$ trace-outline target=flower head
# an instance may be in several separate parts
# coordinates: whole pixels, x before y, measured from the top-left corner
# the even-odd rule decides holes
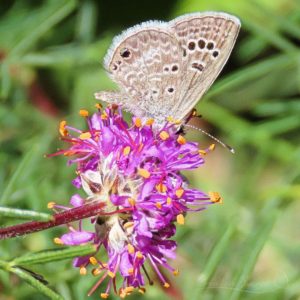
[[[145,266],[146,260],[153,269],[164,287],[169,287],[169,283],[159,269],[165,268],[176,275],[178,271],[169,264],[168,259],[175,259],[176,242],[170,238],[176,233],[176,224],[184,225],[186,212],[203,210],[207,205],[221,200],[217,193],[207,194],[189,186],[186,178],[181,175],[180,171],[194,169],[204,165],[203,155],[210,150],[199,150],[197,143],[188,141],[181,135],[177,133],[178,125],[170,119],[159,129],[153,120],[133,117],[130,123],[126,122],[119,107],[112,106],[103,110],[99,107],[97,112],[90,116],[87,111],[81,110],[80,115],[86,118],[88,128],[84,131],[68,126],[64,120],[60,125],[60,132],[64,141],[70,144],[69,148],[56,153],[71,157],[68,163],[77,165],[77,176],[72,183],[78,188],[83,188],[87,195],[85,200],[76,194],[71,198],[70,205],[76,207],[94,201],[104,204],[103,214],[91,219],[95,231],[84,230],[81,220],[76,226],[69,226],[70,231],[59,238],[59,243],[67,245],[77,245],[85,243],[94,243],[98,250],[103,247],[107,253],[106,262],[96,253],[92,256],[78,257],[74,262],[74,267],[80,267],[80,274],[86,274],[88,265],[92,265],[92,275],[101,277],[91,290],[90,295],[105,279],[108,285],[101,296],[106,299],[112,288],[123,298],[136,288],[143,294],[146,278],[151,282]],[[117,291],[116,282],[117,273],[124,279],[121,286]],[[57,207],[64,210],[69,208]]]

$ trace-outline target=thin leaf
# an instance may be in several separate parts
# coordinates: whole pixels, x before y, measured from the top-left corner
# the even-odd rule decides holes
[[[44,17],[44,21],[39,24],[28,34],[23,36],[23,37],[11,50],[9,54],[11,56],[16,56],[22,54],[32,47],[32,45],[48,31],[67,16],[75,9],[76,5],[76,1],[71,0],[67,0],[62,3],[58,2],[59,6],[49,11],[48,15]]]
[[[49,288],[40,280],[33,276],[33,274],[24,269],[16,267],[11,267],[9,271],[15,274],[24,280],[43,294],[53,300],[63,300],[63,298],[58,294]]]
[[[274,212],[269,214],[269,216],[265,219],[263,224],[259,227],[257,231],[250,236],[248,243],[248,247],[245,248],[250,250],[245,254],[244,259],[240,263],[240,268],[236,271],[237,276],[233,283],[232,291],[227,299],[230,300],[238,300],[243,290],[247,284],[248,280],[257,261],[259,255],[264,246],[267,241],[272,229],[275,222],[279,214],[277,210]]]
[[[26,153],[23,158],[20,162],[19,165],[12,176],[10,178],[2,195],[0,199],[0,203],[5,204],[8,200],[13,191],[14,185],[19,178],[21,177],[23,172],[24,172],[24,174],[27,169],[28,165],[30,165],[32,159],[33,159],[36,149],[34,146],[33,148]]]
[[[232,222],[228,227],[212,251],[201,274],[201,278],[199,283],[196,285],[193,299],[200,299],[204,289],[205,289],[211,278],[215,272],[226,251],[227,251],[230,240],[234,232],[235,226],[235,222]]]
[[[27,219],[41,221],[48,221],[53,219],[53,216],[50,214],[43,213],[27,210],[16,209],[14,208],[0,207],[0,216],[2,217],[6,217],[22,219]]]
[[[226,91],[237,87],[245,83],[251,82],[253,80],[270,73],[275,70],[280,70],[287,67],[292,66],[296,64],[298,60],[298,56],[293,54],[289,55],[282,55],[274,56],[268,59],[263,60],[253,64],[251,66],[242,68],[242,69],[232,73],[224,78],[215,83],[209,91],[206,98],[210,98],[214,96],[223,93],[226,89]]]
[[[14,265],[31,265],[44,263],[58,261],[66,259],[68,259],[80,256],[84,256],[90,254],[95,253],[96,249],[93,245],[84,245],[82,246],[75,246],[63,249],[57,249],[40,252],[38,253],[25,255],[17,258],[12,261],[13,266]]]

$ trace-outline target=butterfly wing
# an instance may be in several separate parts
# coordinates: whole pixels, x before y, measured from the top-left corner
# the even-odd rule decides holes
[[[162,122],[169,116],[173,106],[175,105],[180,94],[179,88],[181,79],[179,75],[183,71],[183,51],[174,35],[169,30],[168,23],[154,21],[140,24],[124,32],[120,36],[116,37],[105,59],[105,66],[113,80],[118,84],[121,90],[122,100],[114,94],[115,102],[123,104],[125,108],[137,116],[142,116],[151,117]],[[96,98],[111,102],[109,98],[110,94],[106,92],[100,93],[96,94]]]
[[[209,12],[199,13],[184,15],[173,20],[168,23],[184,52],[184,68],[185,72],[182,72],[180,81],[182,82],[180,89],[181,93],[172,111],[172,115],[176,118],[180,119],[184,118],[202,96],[208,89],[214,81],[222,69],[228,59],[236,40],[240,26],[240,22],[236,17],[223,13]]]

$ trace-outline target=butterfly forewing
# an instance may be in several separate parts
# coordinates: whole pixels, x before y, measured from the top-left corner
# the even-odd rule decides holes
[[[128,31],[127,36],[123,36],[120,43],[116,46],[111,56],[107,61],[107,67],[112,77],[119,85],[122,91],[125,95],[123,103],[126,108],[136,115],[148,116],[163,121],[166,115],[170,113],[170,109],[175,105],[178,100],[180,93],[179,87],[181,79],[179,75],[182,71],[182,54],[183,50],[179,45],[175,37],[166,30],[162,28],[162,23],[152,22],[145,25],[141,24],[137,30]]]

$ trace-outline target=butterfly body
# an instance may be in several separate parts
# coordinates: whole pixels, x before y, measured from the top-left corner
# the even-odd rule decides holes
[[[163,124],[168,116],[178,120],[183,120],[211,85],[221,71],[229,56],[233,47],[239,31],[240,23],[236,17],[224,13],[212,12],[183,15],[169,22],[151,21],[145,22],[128,29],[115,38],[104,60],[104,65],[111,77],[120,87],[120,92],[100,92],[95,94],[96,98],[110,103],[121,104],[128,111],[139,117],[153,118],[159,124]]]

